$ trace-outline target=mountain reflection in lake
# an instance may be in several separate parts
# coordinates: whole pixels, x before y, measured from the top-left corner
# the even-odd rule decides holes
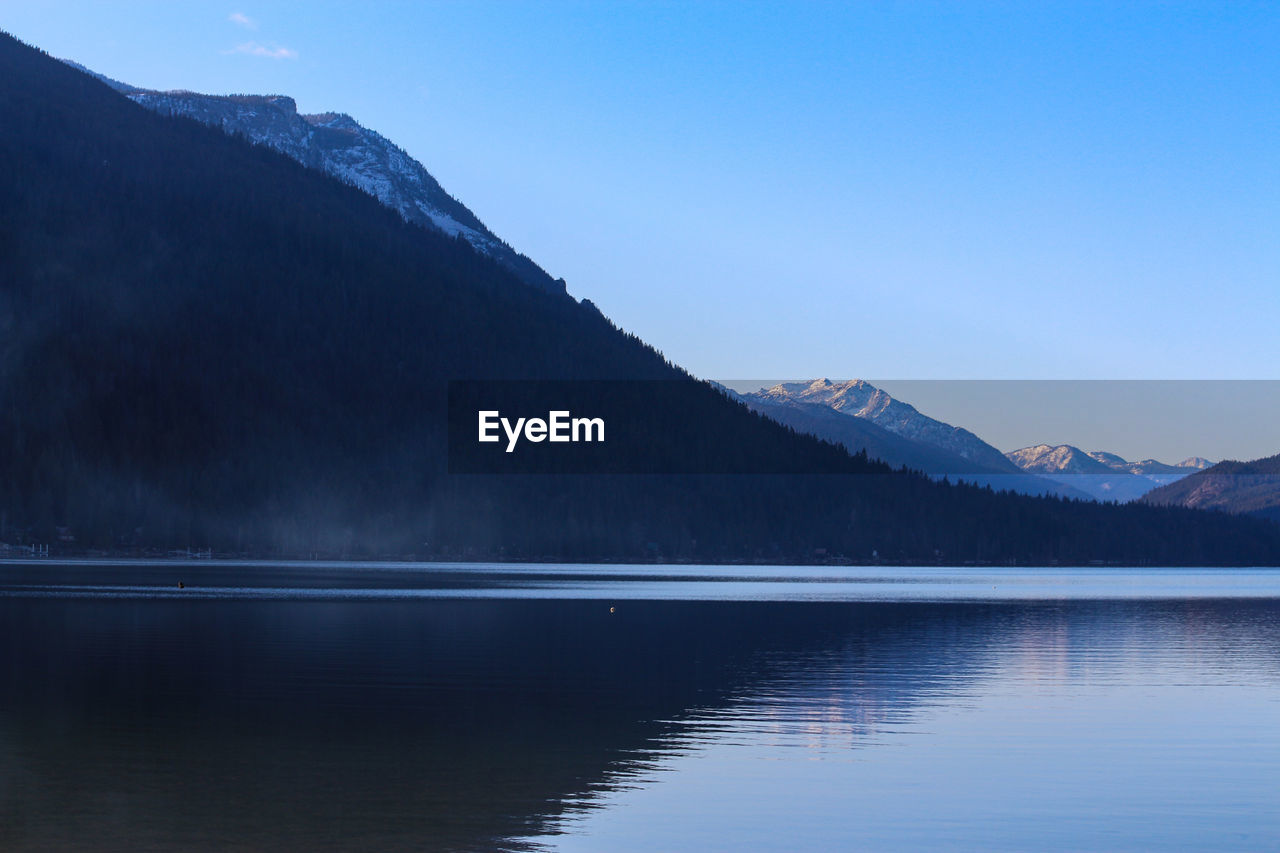
[[[629,581],[592,577],[590,596],[573,595],[573,579],[561,578],[563,598],[508,582],[496,598],[362,595],[358,568],[182,566],[197,594],[185,598],[157,582],[178,568],[46,566],[41,568],[0,566],[0,844],[4,850],[225,849],[391,850],[955,849],[1258,849],[1280,843],[1280,577],[1221,573],[1222,588],[1249,587],[1249,597],[1171,597],[1155,582],[1143,597],[928,601],[627,599]],[[258,595],[238,595],[228,584],[251,570]],[[430,578],[414,568],[414,590],[431,590]],[[495,595],[480,572],[471,587]],[[468,584],[437,576],[441,590]]]

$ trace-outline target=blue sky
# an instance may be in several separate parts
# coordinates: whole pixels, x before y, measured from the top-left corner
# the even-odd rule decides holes
[[[1262,3],[519,3],[22,3],[0,0],[0,27],[48,51],[142,87],[293,94],[303,111],[343,110],[405,147],[498,234],[682,365],[706,377],[1089,378],[1280,378],[1280,7]]]

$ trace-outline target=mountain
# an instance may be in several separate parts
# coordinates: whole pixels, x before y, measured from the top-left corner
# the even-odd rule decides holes
[[[739,396],[749,407],[781,422],[854,450],[866,447],[868,454],[896,466],[903,465],[926,473],[1029,494],[1050,494],[1115,502],[1128,502],[1160,485],[1178,480],[1208,463],[1196,456],[1173,467],[1150,459],[1134,463],[1107,452],[1086,453],[1069,445],[1058,446],[1038,445],[1004,454],[969,431],[934,419],[861,379],[841,382],[819,379],[810,382],[786,383]],[[814,407],[823,408],[881,428],[899,438],[896,444],[867,430],[821,414]]]
[[[1006,457],[1023,470],[1049,474],[1088,474],[1110,476],[1114,469],[1073,446],[1069,445],[1050,446],[1042,444],[1009,452]]]
[[[554,279],[524,255],[518,253],[489,230],[467,207],[450,195],[422,165],[385,137],[363,126],[344,113],[299,114],[294,99],[283,95],[208,95],[185,91],[157,91],[138,88],[91,72],[70,61],[70,66],[86,71],[140,105],[162,114],[190,118],[278,151],[311,168],[325,172],[372,195],[407,221],[435,228],[448,235],[458,237],[513,271],[522,281],[545,290],[563,293],[566,283]]]
[[[1173,465],[1167,464],[1154,459],[1147,459],[1136,462],[1129,462],[1116,454],[1102,451],[1092,451],[1088,456],[1114,470],[1145,477],[1159,485],[1170,483],[1211,466],[1211,462],[1201,457],[1191,457]]]
[[[1071,445],[1050,446],[1041,444],[1012,451],[1005,455],[1022,470],[1055,480],[1085,492],[1099,500],[1121,502],[1132,501],[1163,484],[1173,482],[1194,472],[1197,461],[1190,460],[1177,466],[1172,466],[1150,459],[1135,463],[1129,462],[1116,454],[1099,451],[1087,453]]]
[[[1043,444],[1011,451],[1007,457],[1025,471],[1054,479],[1086,492],[1099,500],[1124,503],[1139,497],[1157,486],[1154,482],[1109,465],[1071,445],[1050,446]]]
[[[803,401],[788,391],[787,386],[780,385],[764,391],[732,394],[753,410],[800,432],[810,434],[844,447],[853,453],[862,452],[895,468],[905,467],[937,478],[946,477],[996,489],[1034,495],[1047,494],[1076,499],[1091,499],[1088,494],[1048,479],[1027,475],[1009,464],[989,465],[966,458],[951,450],[893,432],[858,414],[862,409],[839,410],[825,403]],[[908,408],[920,420],[930,420],[906,404],[895,400],[882,391],[877,391],[881,405],[875,409],[882,413],[891,409],[904,413]],[[916,434],[928,435],[938,433],[951,438],[953,428],[935,421],[938,430],[916,429]],[[806,391],[828,380],[818,380],[813,383],[797,383]],[[886,418],[889,423],[901,422]]]
[[[785,562],[825,560],[912,562],[1280,564],[1280,529],[1266,522],[1176,508],[1113,506],[1013,496],[902,474],[766,419],[684,372],[568,294],[524,285],[509,265],[435,228],[409,222],[364,192],[274,150],[193,121],[144,109],[102,82],[0,35],[0,543],[53,543],[56,551],[154,553],[187,546],[246,555],[415,556],[419,558]],[[454,469],[453,442],[475,443],[475,407],[455,430],[454,392],[492,379],[535,391],[573,380],[593,390],[587,399],[612,406],[608,447],[622,466],[605,473],[531,474],[514,465],[491,474]],[[645,467],[650,446],[664,451],[668,468]]]
[[[509,266],[440,230],[407,221],[366,193],[270,148],[198,123],[145,109],[106,85],[4,36],[0,43],[0,542],[62,542],[79,549],[201,547],[250,554],[314,553],[657,558],[774,549],[795,559],[844,536],[815,501],[785,482],[771,493],[736,495],[728,483],[597,477],[449,476],[449,390],[457,380],[663,380],[681,384],[663,415],[684,470],[740,456],[774,459],[781,468],[873,473],[881,469],[746,412],[564,293],[524,285]],[[808,519],[767,529],[757,519],[784,515],[788,500],[811,510]]]
[[[1224,461],[1148,493],[1142,500],[1148,504],[1158,506],[1179,506],[1206,509],[1214,509],[1233,514],[1247,514],[1280,520],[1280,454],[1248,462]]]
[[[1001,452],[969,431],[925,416],[909,404],[899,401],[864,380],[836,382],[823,378],[809,382],[783,383],[743,397],[752,404],[771,405],[798,403],[819,404],[841,413],[863,419],[900,437],[947,451],[965,461],[973,470],[964,473],[1019,473],[1018,467],[1010,463]]]
[[[766,398],[751,394],[739,394],[739,398],[752,409],[799,431],[815,435],[843,446],[855,453],[862,451],[895,467],[906,467],[928,473],[960,472],[981,467],[945,449],[900,436],[868,420],[849,415],[822,404]]]

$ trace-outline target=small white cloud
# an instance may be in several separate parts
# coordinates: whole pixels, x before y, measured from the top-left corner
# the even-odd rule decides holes
[[[234,48],[223,52],[229,54],[243,54],[274,59],[298,59],[298,54],[296,50],[274,44],[266,45],[253,41],[239,44]]]
[[[257,21],[242,13],[237,11],[230,14],[228,20],[236,25],[249,30],[256,30],[258,27]]]

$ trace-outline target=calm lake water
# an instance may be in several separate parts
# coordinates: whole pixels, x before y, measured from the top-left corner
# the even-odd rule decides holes
[[[0,563],[0,850],[917,850],[1280,850],[1280,571],[397,565],[190,562],[116,563]]]

